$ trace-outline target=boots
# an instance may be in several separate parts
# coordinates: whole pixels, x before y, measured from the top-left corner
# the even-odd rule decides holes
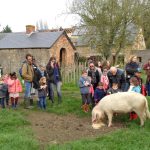
[[[34,107],[30,105],[30,98],[24,98],[24,108],[26,109],[30,109]]]
[[[24,103],[24,108],[27,109],[29,105],[29,98],[24,98],[24,102],[23,105]]]
[[[130,115],[130,119],[128,120],[136,120],[138,117],[136,113],[135,112],[131,112]]]
[[[30,98],[30,106],[33,106],[33,98]]]
[[[88,104],[84,104],[83,106],[82,104],[82,108],[84,112],[88,112],[89,110],[89,105]]]
[[[89,105],[87,103],[85,107],[85,112],[88,112],[89,110]]]
[[[131,112],[130,115],[130,119],[128,120],[133,120],[133,112]]]
[[[133,115],[133,120],[136,120],[138,117],[136,113],[134,114]]]

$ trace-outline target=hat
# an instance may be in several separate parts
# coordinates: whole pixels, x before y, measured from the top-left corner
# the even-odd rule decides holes
[[[136,68],[138,69],[134,72],[137,73],[141,73],[142,72],[141,68]]]

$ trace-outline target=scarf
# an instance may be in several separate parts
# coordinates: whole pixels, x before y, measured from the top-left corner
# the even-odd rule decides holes
[[[54,69],[54,75],[53,73],[54,77],[54,83],[56,84],[59,80],[59,73],[58,68],[55,64]]]

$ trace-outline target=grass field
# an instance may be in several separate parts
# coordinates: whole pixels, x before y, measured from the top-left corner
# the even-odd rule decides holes
[[[99,137],[91,138],[86,138],[81,140],[70,142],[63,144],[57,144],[49,145],[44,148],[46,150],[142,150],[150,150],[150,141],[149,143],[150,135],[150,120],[145,121],[145,126],[141,128],[139,125],[139,120],[134,121],[130,122],[127,115],[123,115],[116,118],[114,121],[119,121],[124,123],[126,128],[122,128],[116,131],[111,132],[106,134]],[[26,116],[32,111],[41,111],[37,109],[32,110],[27,113],[23,112],[23,108],[20,108],[16,110],[0,110],[0,150],[40,150],[41,148],[39,143],[30,127],[30,123],[26,120]],[[74,114],[80,117],[88,117],[92,115],[89,113],[86,114],[82,112],[80,107],[81,103],[81,99],[78,87],[71,85],[63,85],[63,102],[61,105],[57,105],[57,102],[53,107],[48,101],[48,106],[47,113],[54,113],[58,115]],[[99,130],[96,131],[99,132]]]
[[[37,150],[39,146],[37,141],[35,140],[32,132],[28,126],[29,124],[30,123],[25,120],[25,113],[24,115],[21,111],[5,110],[0,110],[0,150]]]

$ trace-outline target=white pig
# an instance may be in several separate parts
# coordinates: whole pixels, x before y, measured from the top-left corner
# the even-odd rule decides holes
[[[150,114],[146,97],[141,94],[133,92],[121,92],[117,93],[105,96],[93,109],[92,112],[92,124],[93,128],[97,129],[105,125],[103,121],[106,115],[108,118],[108,127],[112,126],[112,122],[113,114],[116,113],[128,113],[133,111],[139,116],[140,120],[140,125],[143,126],[144,124],[145,119],[148,118],[150,119]]]

